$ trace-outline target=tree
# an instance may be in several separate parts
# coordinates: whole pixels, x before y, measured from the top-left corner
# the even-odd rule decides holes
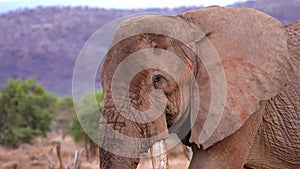
[[[49,131],[53,112],[55,110],[56,98],[55,96],[44,89],[44,87],[38,84],[32,79],[24,80],[20,80],[8,79],[6,86],[1,90],[0,101],[0,144],[8,145],[16,147],[19,143],[24,142],[30,142],[34,136],[39,135],[46,135],[46,132]]]
[[[98,135],[99,118],[99,114],[102,110],[103,100],[103,92],[102,90],[98,90],[95,94],[86,94],[83,98],[80,103],[83,108],[84,112],[78,112],[76,113],[78,114],[73,117],[72,126],[70,133],[74,138],[77,141],[83,141],[87,154],[87,156],[88,160],[91,155],[94,156],[96,152],[97,147],[98,147],[96,143],[94,142]],[[93,107],[91,103],[95,98],[95,96],[98,104],[97,107]],[[82,123],[84,125],[86,130],[85,131],[82,127]]]
[[[58,98],[57,107],[55,111],[53,121],[52,119],[51,129],[56,132],[62,132],[63,137],[70,133],[69,132],[72,125],[73,116],[75,113],[73,101],[71,96],[65,96],[63,97]]]

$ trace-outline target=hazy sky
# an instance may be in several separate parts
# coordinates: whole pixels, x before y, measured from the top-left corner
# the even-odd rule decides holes
[[[225,6],[240,1],[246,1],[244,0],[145,0],[147,1],[141,0],[0,0],[0,10],[4,11],[5,10],[15,9],[20,8],[32,8],[38,6],[51,6],[55,5],[64,6],[88,6],[92,7],[113,8],[123,9],[140,8],[145,8],[164,7],[168,7],[170,8],[182,6],[203,6],[216,5]]]

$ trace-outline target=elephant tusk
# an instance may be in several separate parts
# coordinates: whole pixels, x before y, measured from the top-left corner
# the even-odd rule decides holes
[[[167,153],[166,142],[165,140],[161,140],[154,143],[151,148],[151,155],[153,167],[153,169],[168,169],[168,162]]]

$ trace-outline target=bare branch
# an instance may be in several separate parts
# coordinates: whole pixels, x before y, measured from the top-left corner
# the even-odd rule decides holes
[[[51,155],[53,151],[53,147],[52,147],[47,155],[47,157],[49,164],[49,169],[54,169],[55,164],[51,156]]]
[[[61,156],[61,145],[59,142],[56,146],[57,158],[58,156],[59,164],[59,169],[64,169],[64,168]]]
[[[76,149],[74,154],[74,158],[71,169],[77,169],[78,167],[78,160],[80,155],[83,151],[83,149],[77,150],[79,149]]]

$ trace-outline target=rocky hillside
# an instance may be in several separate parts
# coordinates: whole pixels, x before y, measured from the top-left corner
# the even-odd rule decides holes
[[[58,94],[71,94],[71,89],[72,75],[75,62],[80,50],[86,41],[94,32],[107,23],[119,17],[135,13],[148,12],[157,12],[175,15],[188,10],[192,8],[164,9],[132,10],[109,10],[94,8],[85,8],[81,7],[73,8],[66,7],[62,8],[53,7],[49,8],[41,8],[21,10],[7,13],[0,15],[0,88],[4,85],[8,77],[17,78],[22,78],[33,77],[36,79],[48,89]],[[266,0],[262,1],[254,1],[235,4],[232,6],[247,7],[251,7],[259,9],[266,12],[275,17],[285,24],[295,20],[300,19],[300,2],[296,0]]]

